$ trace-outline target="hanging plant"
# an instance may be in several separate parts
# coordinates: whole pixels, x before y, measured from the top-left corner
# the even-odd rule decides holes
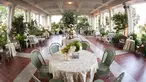
[[[116,34],[117,33],[120,31],[124,31],[127,26],[128,22],[128,20],[127,15],[119,12],[120,13],[115,14],[112,18],[113,21],[115,25],[114,29],[116,30]]]

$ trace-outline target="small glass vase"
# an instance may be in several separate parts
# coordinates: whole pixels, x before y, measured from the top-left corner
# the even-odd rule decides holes
[[[73,52],[72,58],[75,59],[79,59],[79,52]]]
[[[71,60],[72,53],[66,53],[64,56],[64,60],[68,61]]]

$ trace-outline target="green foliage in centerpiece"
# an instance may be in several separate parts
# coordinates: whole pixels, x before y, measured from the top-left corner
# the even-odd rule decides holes
[[[74,45],[76,47],[75,52],[79,51],[81,46],[83,45],[78,41],[74,41],[73,43],[73,47]]]
[[[72,43],[70,43],[67,45],[62,49],[61,50],[62,53],[64,54],[68,53],[71,47],[72,45],[73,47]]]
[[[79,51],[82,45],[79,41],[76,41],[72,42],[68,44],[62,49],[61,50],[62,53],[64,54],[68,53],[71,48],[75,47],[75,52]]]

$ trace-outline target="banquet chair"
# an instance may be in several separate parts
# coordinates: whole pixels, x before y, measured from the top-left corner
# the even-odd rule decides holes
[[[107,38],[108,42],[111,43],[112,43],[112,39],[115,35],[115,33],[108,33]]]
[[[61,46],[59,43],[52,43],[49,48],[49,50],[51,54],[52,55],[57,52],[58,52]]]
[[[17,54],[14,43],[7,43],[5,46],[5,48],[9,50],[9,54],[10,56],[9,57],[13,58],[11,57],[16,56],[16,52]]]
[[[122,82],[123,78],[125,74],[123,71],[113,82]]]
[[[35,82],[41,82],[39,79],[32,74],[32,78],[33,78]]]
[[[50,80],[48,81],[50,82],[65,82],[61,79],[52,79]]]
[[[109,68],[112,63],[114,60],[116,54],[114,49],[110,48],[107,48],[104,52],[101,62],[99,64],[99,68],[97,70],[97,74],[96,72],[97,76],[101,77],[108,76],[109,72],[110,72],[110,68]]]
[[[137,46],[137,48],[136,53],[141,55],[144,56],[146,55],[146,42],[142,43],[141,45]]]
[[[34,36],[36,35],[32,35],[28,36],[28,38],[31,48],[33,44],[35,47],[38,43],[39,45],[39,40]]]
[[[123,71],[113,82],[122,82],[123,78],[125,74]],[[98,79],[93,82],[105,82],[103,80],[99,79]]]
[[[83,51],[84,50],[88,50],[90,48],[90,44],[86,41],[81,41]]]
[[[41,78],[46,78],[51,79],[52,78],[52,74],[49,73],[49,68],[47,67],[49,67],[45,62],[45,61],[42,56],[40,52],[36,49],[32,51],[30,57],[32,64],[37,68],[38,72],[38,77]]]
[[[65,82],[61,79],[52,79],[50,80],[48,81],[50,82]],[[39,79],[32,74],[32,76],[35,82],[41,82]]]
[[[119,39],[118,47],[120,48],[123,48],[126,42],[127,37],[123,35],[123,37],[122,35]]]

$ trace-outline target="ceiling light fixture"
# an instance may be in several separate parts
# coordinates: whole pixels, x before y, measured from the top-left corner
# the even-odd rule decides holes
[[[68,4],[73,4],[73,2],[68,2]]]

